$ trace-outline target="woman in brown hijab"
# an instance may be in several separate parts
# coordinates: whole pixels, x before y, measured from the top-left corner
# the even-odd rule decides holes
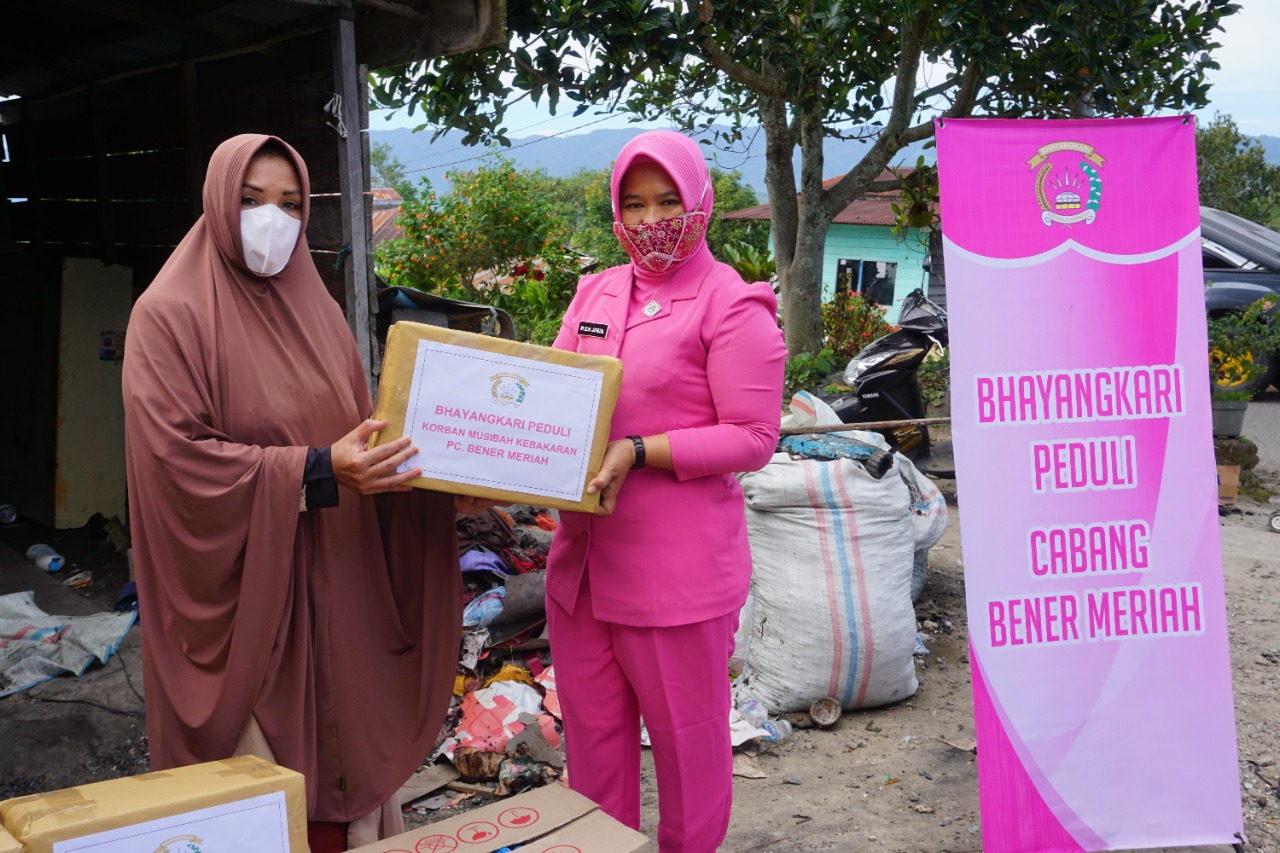
[[[433,746],[448,706],[459,641],[460,595],[453,499],[404,485],[417,471],[394,472],[413,451],[407,440],[369,450],[371,400],[360,359],[343,316],[318,277],[305,237],[310,195],[306,168],[296,151],[272,136],[238,135],[213,153],[203,191],[204,212],[134,307],[127,339],[124,375],[131,527],[142,614],[148,731],[154,770],[253,752],[306,775],[309,822],[350,824],[352,846],[398,831],[399,809],[393,797]]]

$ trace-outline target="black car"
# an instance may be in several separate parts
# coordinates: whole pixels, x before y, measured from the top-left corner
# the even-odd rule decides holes
[[[1201,207],[1202,256],[1206,286],[1206,313],[1211,318],[1241,310],[1262,298],[1271,298],[1274,303],[1268,314],[1272,323],[1276,322],[1280,296],[1280,233],[1235,215],[1207,207]],[[1266,370],[1239,388],[1257,395],[1280,380],[1280,352],[1260,352],[1251,354],[1254,362],[1266,365]]]

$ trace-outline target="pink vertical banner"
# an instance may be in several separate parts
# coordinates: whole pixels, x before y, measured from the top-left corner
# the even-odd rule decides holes
[[[986,851],[1086,851],[1235,843],[1242,821],[1208,388],[1207,348],[1193,126],[1188,117],[1067,121],[948,119],[936,127],[950,336],[953,424],[971,647],[983,842]]]

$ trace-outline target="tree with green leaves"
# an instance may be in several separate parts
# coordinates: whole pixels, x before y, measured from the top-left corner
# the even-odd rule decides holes
[[[1263,225],[1280,221],[1280,167],[1266,162],[1264,149],[1258,141],[1242,133],[1231,116],[1217,113],[1211,123],[1198,126],[1196,132],[1196,154],[1201,204],[1235,214]]]
[[[551,181],[542,171],[519,170],[509,158],[494,156],[484,158],[475,170],[448,172],[451,191],[440,196],[424,179],[421,199],[405,201],[397,221],[406,236],[382,243],[374,254],[379,275],[391,285],[412,287],[446,296],[492,305],[511,313],[520,339],[545,345],[552,342],[581,272],[580,256],[564,247],[566,231],[552,204]]]
[[[1129,116],[1169,109],[1203,107],[1207,101],[1206,70],[1218,67],[1211,55],[1220,21],[1239,7],[1225,0],[810,0],[512,0],[507,5],[508,45],[408,66],[375,79],[372,94],[378,104],[421,111],[430,125],[461,129],[469,142],[503,140],[505,106],[525,95],[554,109],[567,98],[579,114],[595,106],[620,108],[646,118],[665,118],[692,132],[728,121],[729,129],[717,131],[718,144],[732,148],[756,127],[766,135],[766,187],[772,204],[773,245],[783,298],[786,339],[792,354],[821,347],[821,259],[829,223],[839,211],[865,192],[897,188],[899,180],[880,178],[902,147],[932,137],[935,119],[975,115],[1065,117],[1084,113]],[[859,137],[869,142],[859,162],[824,163],[822,142],[828,137]],[[844,176],[824,188],[827,172]]]
[[[549,249],[557,247],[564,234],[555,217],[545,191],[548,179],[543,172],[518,169],[508,157],[486,157],[475,170],[447,172],[452,191],[439,196],[424,179],[422,200],[404,202],[397,222],[406,236],[401,240],[389,241],[379,248],[379,269],[390,284],[438,291],[445,288],[459,290],[463,297],[474,301],[483,298],[474,281],[485,270],[500,273],[523,264],[527,266]]]
[[[371,188],[388,188],[396,190],[403,200],[417,201],[418,196],[414,183],[406,177],[405,168],[388,142],[373,143],[370,149]]]

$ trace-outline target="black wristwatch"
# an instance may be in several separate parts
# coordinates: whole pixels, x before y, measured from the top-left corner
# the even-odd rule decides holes
[[[640,436],[636,435],[626,436],[632,442],[635,455],[635,460],[631,468],[635,469],[644,467],[646,454],[644,441]]]

